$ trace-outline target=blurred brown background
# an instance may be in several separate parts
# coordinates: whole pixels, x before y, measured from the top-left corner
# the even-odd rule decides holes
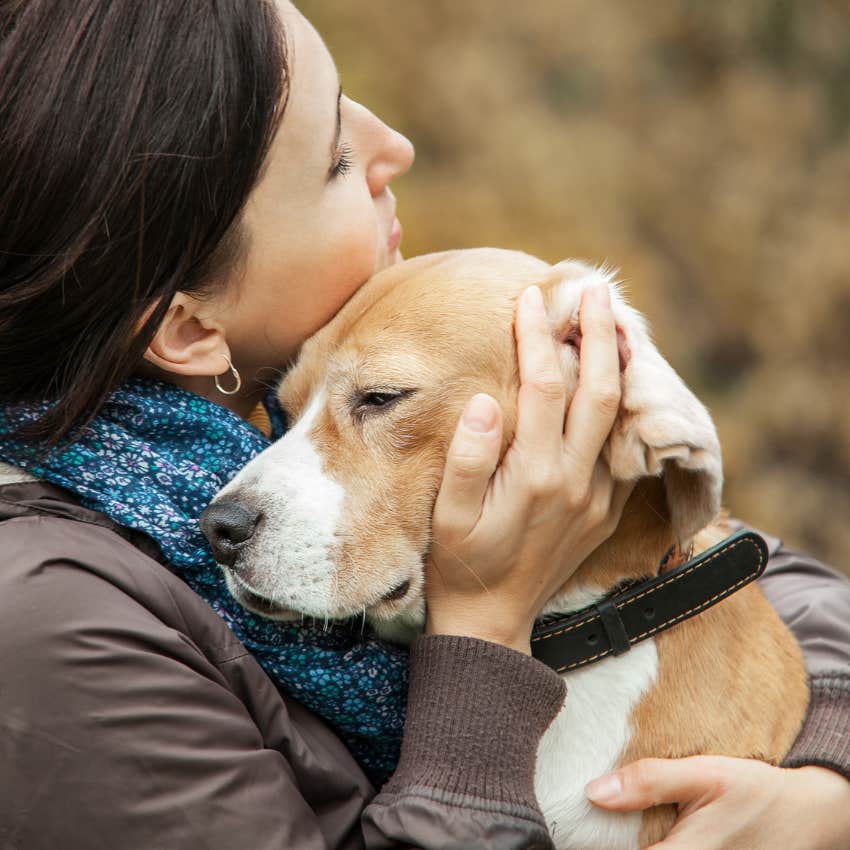
[[[568,0],[303,0],[298,4],[324,36],[337,61],[346,91],[410,137],[417,146],[418,164],[397,186],[407,256],[454,247],[488,245],[521,249],[553,262],[571,255],[619,266],[633,303],[649,316],[661,349],[713,412],[724,445],[728,504],[734,514],[832,562],[850,574],[850,26],[848,0],[652,0],[648,2]]]

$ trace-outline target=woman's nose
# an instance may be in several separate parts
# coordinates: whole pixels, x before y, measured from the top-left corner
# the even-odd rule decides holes
[[[415,152],[413,145],[404,135],[394,130],[376,118],[374,119],[380,127],[377,131],[379,143],[369,166],[367,177],[371,194],[376,196],[382,193],[392,180],[408,171],[414,162]]]

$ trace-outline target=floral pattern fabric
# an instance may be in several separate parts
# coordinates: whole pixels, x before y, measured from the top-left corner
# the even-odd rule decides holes
[[[167,383],[148,379],[129,379],[112,395],[95,421],[75,441],[63,443],[46,455],[11,434],[19,424],[36,420],[47,408],[49,403],[0,406],[0,457],[42,479],[73,492],[84,506],[104,513],[119,525],[143,532],[152,538],[189,586],[210,604],[279,686],[332,725],[373,781],[380,784],[392,771],[398,759],[407,689],[407,651],[361,632],[361,624],[314,625],[273,622],[241,608],[227,590],[224,577],[199,526],[199,516],[221,488],[271,441],[260,431],[223,406]],[[265,403],[277,438],[286,426],[271,394]]]

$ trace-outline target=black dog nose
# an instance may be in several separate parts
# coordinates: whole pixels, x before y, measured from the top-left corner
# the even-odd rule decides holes
[[[261,513],[238,501],[222,501],[210,505],[202,514],[200,520],[200,527],[210,544],[217,562],[232,567],[236,560],[239,551],[251,538],[261,517]]]

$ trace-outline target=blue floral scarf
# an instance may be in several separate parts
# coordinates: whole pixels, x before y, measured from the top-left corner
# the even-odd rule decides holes
[[[224,407],[167,383],[144,379],[131,379],[111,396],[101,413],[76,442],[62,444],[46,456],[9,435],[16,425],[37,419],[47,408],[47,403],[0,406],[0,458],[75,494],[84,506],[104,513],[119,525],[143,532],[154,540],[188,585],[211,605],[279,686],[333,726],[374,782],[380,783],[392,772],[398,759],[407,690],[407,652],[403,649],[386,643],[345,624],[324,627],[275,622],[258,617],[239,606],[227,591],[224,578],[199,527],[199,516],[220,489],[271,442],[260,431]],[[266,404],[277,438],[284,430],[283,418],[271,399]]]

